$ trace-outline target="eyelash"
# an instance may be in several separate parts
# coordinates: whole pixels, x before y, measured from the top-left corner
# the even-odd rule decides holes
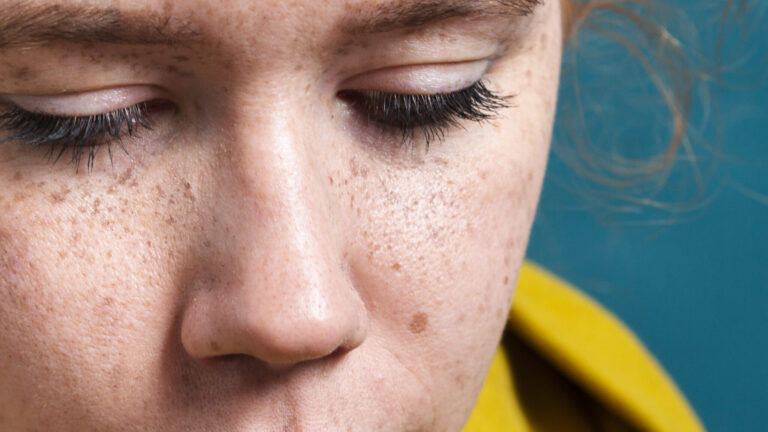
[[[389,93],[374,91],[351,90],[340,92],[339,97],[346,101],[367,118],[368,122],[386,133],[399,133],[403,144],[412,143],[418,131],[422,136],[428,149],[432,141],[442,141],[449,129],[461,127],[461,121],[483,122],[494,118],[500,110],[507,108],[510,97],[501,96],[488,89],[482,80],[469,87],[452,93],[423,95]],[[149,120],[151,101],[105,113],[80,117],[69,117],[30,112],[17,107],[4,114],[0,114],[0,130],[13,134],[0,143],[17,142],[19,146],[33,150],[45,148],[47,158],[57,162],[68,150],[72,154],[71,161],[78,171],[83,156],[87,156],[87,168],[91,171],[99,148],[105,144],[112,162],[112,143],[117,143],[123,151],[127,152],[120,139],[126,134],[132,138],[140,128],[152,129]]]
[[[446,133],[453,128],[460,128],[462,121],[482,122],[493,119],[502,109],[509,107],[509,96],[501,96],[488,89],[483,81],[479,81],[469,87],[455,92],[440,94],[401,94],[372,91],[344,91],[339,95],[367,118],[369,123],[387,133],[393,132],[399,134],[403,144],[413,143],[417,131],[421,134],[428,149],[431,142],[444,140]]]
[[[11,136],[1,141],[0,144],[15,142],[21,147],[33,150],[45,148],[47,158],[57,162],[68,150],[72,154],[71,161],[78,171],[83,156],[87,156],[87,165],[89,172],[92,170],[95,157],[99,147],[106,144],[112,162],[112,143],[116,143],[127,155],[127,151],[120,140],[126,133],[131,137],[135,136],[139,128],[152,129],[148,119],[150,103],[144,102],[139,104],[109,112],[90,116],[70,117],[30,112],[17,107],[4,114],[0,114],[0,130],[10,132]]]

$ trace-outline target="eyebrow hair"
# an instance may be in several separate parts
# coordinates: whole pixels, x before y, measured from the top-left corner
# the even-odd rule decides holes
[[[100,7],[73,5],[54,5],[40,6],[21,3],[8,5],[0,16],[0,48],[13,48],[42,45],[48,43],[60,41],[80,43],[134,44],[153,45],[180,45],[200,39],[201,33],[182,20],[154,13],[125,12],[115,7]]]
[[[526,16],[533,13],[542,0],[429,0],[425,1],[408,1],[382,5],[372,11],[354,10],[350,15],[363,15],[359,17],[352,18],[352,22],[345,23],[346,32],[354,35],[383,33],[420,27],[452,18],[467,17],[473,17],[480,18],[498,16]]]
[[[53,42],[153,45],[184,45],[202,39],[202,32],[181,19],[154,13],[122,11],[115,7],[101,7],[59,4],[43,6],[22,3],[10,4],[0,16],[0,48],[15,48],[42,45]],[[375,34],[420,27],[436,22],[458,17],[523,16],[532,14],[542,0],[401,0],[394,3],[386,3],[370,10],[363,7],[351,8],[341,25],[347,34]]]

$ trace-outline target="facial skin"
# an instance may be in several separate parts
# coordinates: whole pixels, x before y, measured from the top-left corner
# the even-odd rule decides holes
[[[0,114],[16,103],[69,115],[94,115],[153,98],[167,102],[152,114],[152,129],[121,139],[127,154],[114,144],[112,164],[105,146],[100,149],[89,172],[84,160],[76,171],[68,152],[55,165],[45,158],[46,148],[34,150],[6,142],[0,151],[0,431],[459,431],[470,413],[503,330],[544,175],[556,100],[562,39],[559,2],[546,0],[531,15],[497,14],[450,17],[406,28],[387,27],[352,29],[363,18],[382,16],[397,0],[230,0],[223,3],[200,0],[91,2],[42,0],[24,3],[29,7],[50,5],[108,7],[121,21],[139,16],[164,17],[177,43],[38,41],[19,32],[17,45],[0,35]],[[463,121],[428,146],[418,131],[411,142],[371,126],[340,93],[348,89],[410,94],[456,91],[482,78],[498,94],[515,96],[492,121]],[[0,0],[0,11],[22,10],[14,0]]]

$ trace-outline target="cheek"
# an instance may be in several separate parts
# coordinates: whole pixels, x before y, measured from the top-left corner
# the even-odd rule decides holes
[[[128,406],[137,399],[103,396],[128,391],[157,370],[168,329],[172,327],[179,265],[174,262],[183,251],[179,239],[189,224],[184,215],[194,214],[191,186],[180,177],[167,175],[162,181],[155,181],[140,169],[116,173],[114,177],[84,176],[46,184],[21,177],[0,180],[7,197],[19,197],[0,214],[0,383],[0,414],[18,412],[17,419],[32,419],[41,425],[48,422],[66,430],[65,422],[72,420],[71,413],[96,412],[94,406],[108,411],[142,413],[142,406]],[[5,429],[8,419],[0,419],[0,429]]]
[[[352,206],[351,259],[352,270],[374,324],[390,345],[424,377],[436,398],[450,398],[437,404],[442,407],[467,406],[467,401],[458,402],[455,398],[457,389],[472,398],[481,382],[505,323],[518,270],[524,254],[543,175],[547,146],[544,142],[538,151],[511,153],[508,145],[488,146],[489,152],[470,152],[466,161],[448,162],[436,156],[427,156],[424,166],[401,169],[356,168],[353,172],[370,171],[366,179],[357,179],[362,195],[356,195]],[[494,137],[500,143],[508,138]]]

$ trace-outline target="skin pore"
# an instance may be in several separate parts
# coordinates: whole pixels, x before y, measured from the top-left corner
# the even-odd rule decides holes
[[[68,117],[98,115],[152,99],[147,116],[151,129],[136,126],[138,134],[100,145],[92,159],[87,148],[60,150],[46,145],[36,149],[12,141],[0,145],[0,431],[263,431],[302,430],[459,431],[470,413],[503,329],[539,196],[554,117],[562,41],[559,3],[526,1],[424,2],[405,0],[279,0],[208,2],[201,0],[133,1],[0,0],[2,11],[17,11],[0,18],[0,115],[16,108]],[[421,130],[408,137],[374,123],[359,105],[341,96],[345,91],[423,94],[456,92],[480,80],[494,93],[511,98],[486,121],[461,120],[427,143]],[[85,151],[78,165],[70,162],[77,151]],[[33,16],[37,21],[25,29],[18,25]],[[0,141],[15,133],[0,129]]]

